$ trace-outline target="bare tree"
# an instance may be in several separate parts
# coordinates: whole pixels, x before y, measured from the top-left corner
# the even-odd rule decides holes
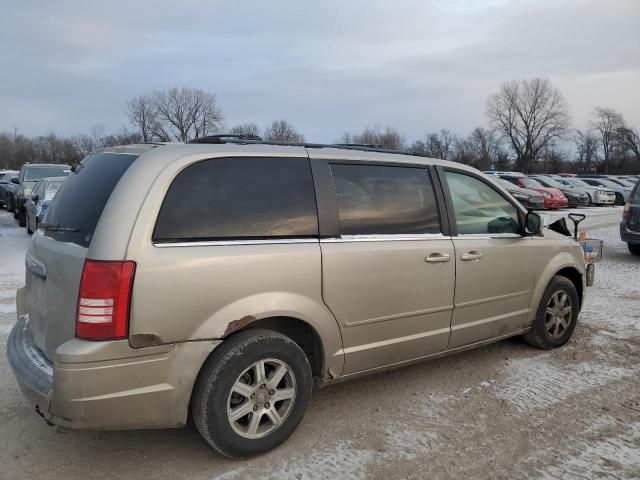
[[[270,126],[266,127],[264,133],[264,139],[268,141],[286,142],[290,142],[294,143],[299,142],[304,142],[304,135],[298,132],[293,125],[284,120],[278,120],[273,122]]]
[[[640,133],[638,129],[623,127],[618,130],[618,137],[624,149],[631,152],[635,156],[636,161],[640,161]]]
[[[599,144],[598,139],[591,130],[582,131],[577,129],[573,137],[573,142],[576,147],[576,152],[578,165],[578,169],[589,173],[591,169],[595,167],[598,161],[598,154]]]
[[[337,142],[343,144],[358,144],[371,145],[383,148],[397,150],[403,150],[406,146],[406,141],[404,136],[399,131],[392,127],[388,126],[383,129],[377,125],[373,127],[366,127],[360,134],[354,134],[344,133]]]
[[[105,130],[105,126],[101,124],[92,126],[90,130],[90,134],[93,145],[93,149],[98,149],[103,147],[104,145]]]
[[[229,130],[229,133],[239,135],[256,136],[260,136],[260,130],[259,126],[255,123],[251,122],[240,124],[233,127]]]
[[[166,91],[157,91],[150,95],[138,95],[127,102],[127,111],[131,123],[139,128],[144,141],[185,141],[214,133],[219,130],[223,119],[222,113],[217,104],[215,95],[202,90],[182,87],[184,88],[172,88]]]
[[[619,129],[624,128],[625,124],[622,114],[610,108],[596,107],[593,113],[593,118],[591,123],[592,127],[599,132],[599,139],[603,155],[603,172],[608,173],[609,171],[612,155],[617,143],[618,138],[617,133]]]
[[[171,139],[184,142],[190,139],[208,135],[217,131],[221,125],[223,118],[221,111],[217,106],[215,96],[202,90],[182,87],[184,88],[172,88],[163,92],[154,92],[152,98],[156,116],[155,120],[152,124],[153,135],[164,141]]]
[[[127,114],[132,124],[138,127],[144,142],[152,141],[153,125],[156,120],[156,112],[152,98],[148,95],[139,95],[127,101]]]
[[[525,172],[528,171],[542,149],[556,139],[562,137],[567,133],[569,125],[568,107],[561,93],[547,78],[534,78],[527,80],[507,82],[501,85],[499,92],[490,96],[487,103],[487,114],[492,127],[501,133],[510,144],[516,156],[516,167]]]

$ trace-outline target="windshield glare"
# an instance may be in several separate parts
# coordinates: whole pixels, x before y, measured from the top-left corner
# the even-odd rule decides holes
[[[67,176],[70,171],[70,167],[65,165],[58,167],[46,167],[28,168],[25,172],[24,181],[34,181],[43,178],[50,177],[54,177]]]
[[[540,188],[544,186],[536,180],[529,178],[524,178],[520,180],[522,181],[521,182],[525,187],[530,188]]]

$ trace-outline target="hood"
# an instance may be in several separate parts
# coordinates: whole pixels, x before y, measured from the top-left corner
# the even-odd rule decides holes
[[[547,187],[538,187],[540,188],[536,188],[532,189],[535,190],[539,192],[545,192],[549,194],[554,198],[562,199],[565,198],[564,194],[558,189],[557,188]]]
[[[538,191],[526,188],[515,187],[515,188],[506,189],[511,193],[513,192],[523,194],[530,196],[542,196],[540,192]]]

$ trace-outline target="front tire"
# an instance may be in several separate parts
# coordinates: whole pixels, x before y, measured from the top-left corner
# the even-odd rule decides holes
[[[268,330],[248,329],[232,336],[216,349],[202,368],[195,385],[191,403],[191,410],[196,427],[204,439],[217,451],[230,458],[243,458],[271,450],[286,440],[298,426],[304,415],[311,395],[312,385],[312,373],[307,357],[300,347],[289,338],[276,332]]]
[[[531,329],[523,337],[528,343],[542,349],[553,349],[562,346],[571,338],[577,323],[579,311],[579,297],[575,286],[568,278],[561,276],[554,276],[544,292]]]
[[[632,254],[637,256],[640,255],[640,244],[637,244],[627,243],[629,252]]]
[[[21,227],[25,227],[26,225],[26,211],[24,208],[20,208],[18,207],[19,212],[18,213],[18,218],[19,226]]]

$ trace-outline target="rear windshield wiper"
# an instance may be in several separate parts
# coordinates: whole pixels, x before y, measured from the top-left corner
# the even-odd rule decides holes
[[[53,231],[77,232],[81,232],[79,231],[81,230],[75,227],[67,226],[62,226],[58,224],[53,224],[41,223],[39,226],[43,228],[44,230]]]

